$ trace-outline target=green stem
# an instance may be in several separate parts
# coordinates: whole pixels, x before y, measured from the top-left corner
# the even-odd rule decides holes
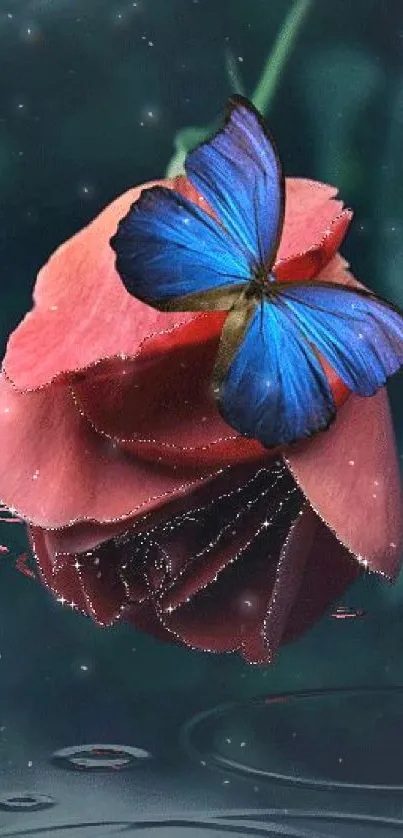
[[[267,113],[277,90],[278,83],[284,67],[290,55],[301,27],[314,0],[296,0],[285,20],[267,60],[260,79],[251,98],[256,108],[262,113]],[[220,125],[218,119],[215,124],[201,128],[186,128],[179,131],[174,140],[175,151],[166,169],[166,177],[171,178],[183,172],[185,159],[189,151],[206,138]],[[242,80],[233,55],[231,51],[227,49],[226,56],[227,73],[237,91],[242,90]]]
[[[288,14],[267,60],[258,84],[252,96],[252,100],[256,108],[262,113],[267,112],[275,95],[281,74],[291,52],[302,25],[311,7],[313,0],[297,0]]]

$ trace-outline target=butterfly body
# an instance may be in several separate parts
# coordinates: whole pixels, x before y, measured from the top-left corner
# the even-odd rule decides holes
[[[172,190],[156,187],[144,191],[120,225],[111,243],[116,252],[118,273],[131,294],[163,311],[227,311],[213,372],[213,391],[224,420],[244,436],[256,438],[266,447],[288,444],[327,428],[336,416],[336,406],[323,363],[323,358],[349,390],[365,397],[374,394],[403,364],[403,316],[395,307],[370,292],[308,277],[297,281],[278,281],[274,267],[283,226],[285,201],[284,178],[276,147],[259,113],[248,101],[237,95],[230,100],[224,128],[188,155],[185,166],[188,179],[212,210],[216,218]],[[312,252],[313,265],[317,254]]]

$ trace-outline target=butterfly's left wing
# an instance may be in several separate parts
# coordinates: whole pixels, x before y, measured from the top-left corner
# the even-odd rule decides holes
[[[248,314],[247,321],[242,323],[244,313],[235,306],[228,316],[223,330],[213,375],[214,389],[219,409],[225,421],[241,434],[258,440],[267,447],[290,443],[327,427],[335,416],[336,410],[331,390],[321,364],[298,326],[283,308],[272,303],[266,299],[255,303]]]
[[[362,289],[354,289],[337,284],[314,282],[277,285],[276,303],[298,327],[307,340],[320,352],[350,390],[361,396],[372,396],[403,364],[403,312],[369,291]]]
[[[129,212],[120,222],[116,233],[110,242],[117,255],[116,264],[117,270],[127,290],[134,296],[160,310],[228,310],[250,275],[250,268],[243,249],[233,241],[225,230],[204,211],[181,195],[168,188],[157,186],[142,191],[139,200],[133,204]]]

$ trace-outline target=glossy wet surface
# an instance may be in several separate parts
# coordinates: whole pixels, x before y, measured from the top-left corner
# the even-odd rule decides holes
[[[247,779],[271,782],[275,781],[319,789],[351,789],[362,791],[401,793],[403,788],[403,755],[395,745],[403,728],[403,689],[396,688],[391,690],[345,690],[264,697],[250,702],[219,707],[198,716],[186,725],[182,735],[185,749],[190,755],[202,761],[210,767],[236,774]]]

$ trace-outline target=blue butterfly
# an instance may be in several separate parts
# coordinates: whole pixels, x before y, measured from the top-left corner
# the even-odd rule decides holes
[[[258,111],[242,96],[233,96],[229,102],[224,127],[186,157],[186,176],[216,214],[218,221],[175,191],[158,186],[145,190],[119,225],[111,244],[117,255],[116,268],[128,292],[146,303],[164,311],[228,310],[213,372],[213,389],[222,418],[242,435],[253,437],[268,447],[292,442],[327,428],[336,415],[336,407],[326,374],[319,359],[319,352],[351,391],[362,396],[372,396],[403,364],[403,313],[369,291],[319,281],[277,282],[273,270],[284,221],[285,192],[284,179],[275,145]]]

